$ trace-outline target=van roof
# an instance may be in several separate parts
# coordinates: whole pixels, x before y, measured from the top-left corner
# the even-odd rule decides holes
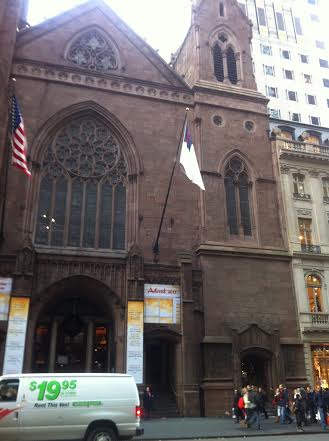
[[[73,377],[96,377],[100,378],[109,377],[125,377],[132,378],[132,376],[127,374],[104,373],[39,373],[37,374],[33,373],[27,373],[23,374],[12,374],[2,375],[0,378],[18,378],[16,377],[22,378],[29,377],[27,378],[36,377],[68,377],[66,376]]]

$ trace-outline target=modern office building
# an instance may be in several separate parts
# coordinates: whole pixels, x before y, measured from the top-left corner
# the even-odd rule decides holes
[[[321,127],[329,127],[329,34],[327,26],[327,18],[324,14],[324,8],[326,0],[238,0],[241,6],[253,23],[253,30],[252,53],[254,64],[254,69],[258,90],[270,99],[269,108],[271,118],[300,123],[308,126]]]

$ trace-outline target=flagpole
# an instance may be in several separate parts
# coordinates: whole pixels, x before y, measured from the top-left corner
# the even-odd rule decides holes
[[[1,208],[0,229],[0,247],[4,240],[4,226],[6,209],[7,189],[8,174],[8,170],[10,166],[10,161],[11,145],[9,137],[10,128],[11,120],[10,122],[11,114],[11,107],[12,99],[14,92],[14,83],[15,81],[12,77],[12,80],[9,91],[8,111],[9,115],[6,134],[4,142],[6,147],[5,152],[3,163],[4,171],[4,182],[2,196]]]
[[[165,213],[170,192],[174,173],[176,166],[179,153],[182,143],[185,129],[187,121],[187,116],[189,109],[190,108],[186,108],[186,112],[184,120],[183,126],[180,137],[177,150],[171,175],[168,187],[164,205],[160,222],[156,239],[154,243],[153,248],[154,262],[158,262],[160,250],[159,245],[159,240]]]

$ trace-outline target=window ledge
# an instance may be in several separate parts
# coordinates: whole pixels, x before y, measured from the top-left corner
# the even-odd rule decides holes
[[[69,256],[84,256],[88,257],[93,256],[97,257],[118,258],[125,259],[127,255],[127,250],[97,250],[93,249],[73,248],[50,247],[46,246],[35,245],[35,249],[38,254],[64,255]]]
[[[294,200],[299,200],[310,201],[310,202],[312,201],[311,196],[311,195],[304,193],[293,193]]]

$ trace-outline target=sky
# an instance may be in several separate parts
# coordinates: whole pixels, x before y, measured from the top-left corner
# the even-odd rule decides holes
[[[175,52],[183,41],[190,25],[191,13],[191,0],[105,0],[109,5],[136,33],[147,41],[169,63],[171,54]],[[85,2],[85,0],[30,0],[28,21],[31,25],[35,25],[43,21],[67,10],[77,5]]]

